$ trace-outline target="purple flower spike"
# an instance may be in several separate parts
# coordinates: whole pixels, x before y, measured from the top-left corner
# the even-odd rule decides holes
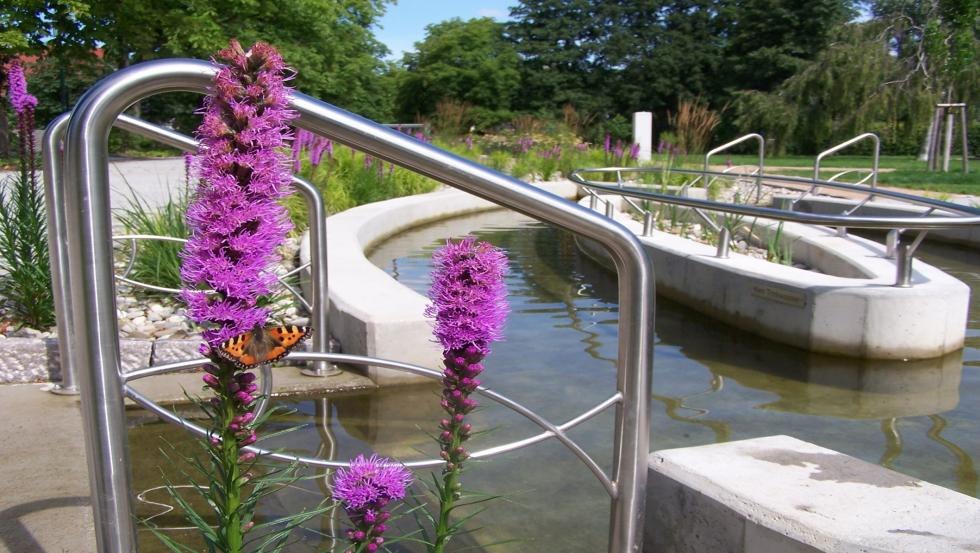
[[[7,75],[9,86],[8,90],[10,103],[18,115],[22,115],[25,111],[29,110],[33,111],[39,102],[36,97],[28,93],[26,78],[22,66],[17,60],[10,64]]]
[[[426,315],[435,318],[435,335],[446,351],[461,349],[469,345],[475,346],[482,357],[489,353],[489,344],[500,339],[508,308],[505,297],[506,289],[503,279],[508,265],[504,252],[485,242],[477,242],[475,237],[467,237],[458,242],[450,242],[435,252],[432,259],[435,267],[429,297],[433,302],[426,310]]]
[[[334,477],[333,498],[342,504],[354,527],[346,533],[355,551],[365,543],[370,551],[370,545],[385,543],[382,535],[387,527],[383,524],[391,516],[384,509],[390,502],[403,499],[407,488],[412,483],[412,475],[408,469],[388,459],[373,455],[365,460],[364,455],[359,455],[351,461],[348,469],[340,468]]]
[[[188,208],[187,217],[192,234],[183,252],[182,278],[186,286],[181,296],[187,302],[189,317],[205,327],[204,339],[211,347],[265,323],[267,310],[259,305],[260,298],[268,294],[276,278],[269,268],[277,259],[276,249],[291,227],[285,210],[278,201],[288,193],[291,177],[286,157],[281,151],[290,135],[288,123],[297,116],[287,108],[288,92],[284,82],[289,72],[277,50],[266,44],[258,43],[247,53],[234,40],[231,46],[218,54],[217,59],[226,62],[215,78],[214,91],[205,101],[203,122],[197,131],[202,144],[198,157],[199,186],[195,202]],[[306,136],[300,132],[297,141],[301,148]]]

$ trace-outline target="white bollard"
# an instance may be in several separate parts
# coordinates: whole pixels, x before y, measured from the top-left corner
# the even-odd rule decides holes
[[[633,115],[633,143],[639,144],[638,161],[644,162],[651,160],[652,144],[652,112],[635,112]]]

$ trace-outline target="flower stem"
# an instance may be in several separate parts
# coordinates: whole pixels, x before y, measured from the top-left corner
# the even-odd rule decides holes
[[[224,478],[224,492],[223,503],[220,507],[223,519],[221,526],[225,534],[226,546],[226,553],[239,553],[242,549],[242,514],[240,510],[242,481],[239,460],[239,449],[237,437],[231,427],[234,418],[238,415],[234,400],[226,393],[219,393],[222,408],[219,432],[221,437],[220,450],[220,473]],[[224,370],[221,378],[222,390],[227,391],[235,380],[233,370]]]

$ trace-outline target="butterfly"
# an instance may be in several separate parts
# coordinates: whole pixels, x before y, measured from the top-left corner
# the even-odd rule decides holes
[[[265,327],[257,326],[251,331],[246,332],[223,342],[214,351],[219,357],[232,363],[240,369],[246,369],[279,360],[288,354],[291,349],[309,336],[312,328],[291,325]]]

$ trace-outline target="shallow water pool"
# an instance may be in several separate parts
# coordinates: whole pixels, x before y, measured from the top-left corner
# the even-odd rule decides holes
[[[768,341],[721,324],[666,299],[658,299],[651,423],[651,449],[691,446],[776,434],[789,434],[976,497],[979,493],[976,462],[980,453],[980,307],[973,298],[966,349],[937,360],[909,362],[859,361],[815,355]],[[485,385],[531,407],[554,422],[563,422],[613,394],[617,328],[616,276],[581,256],[570,235],[514,213],[491,212],[420,227],[383,244],[371,254],[371,260],[408,286],[424,294],[429,282],[430,254],[449,237],[472,233],[508,250],[512,268],[507,280],[512,312],[506,328],[506,341],[497,344],[486,362]],[[589,553],[605,549],[609,499],[587,469],[562,447],[552,441],[471,465],[465,476],[467,487],[501,495],[478,520],[483,529],[461,540],[465,544],[506,542],[491,551],[547,550]],[[331,454],[341,460],[369,450],[405,460],[434,456],[437,449],[427,436],[440,417],[436,387],[420,386],[338,397],[283,402],[298,411],[276,421],[276,426],[300,425],[300,429],[270,443],[308,454]],[[485,402],[473,425],[491,431],[474,439],[473,449],[538,433],[537,429],[513,413]],[[928,244],[920,256],[980,289],[980,253]],[[608,469],[612,443],[611,414],[602,414],[570,434]],[[326,493],[324,480],[305,480],[264,508],[266,517],[316,504]],[[181,430],[150,423],[131,432],[133,451],[155,451],[161,434],[180,444]],[[330,541],[318,533],[343,524],[326,516],[300,534],[290,551],[327,550]],[[134,459],[139,490],[159,481],[156,461]],[[180,519],[170,515],[157,520],[174,524]]]

